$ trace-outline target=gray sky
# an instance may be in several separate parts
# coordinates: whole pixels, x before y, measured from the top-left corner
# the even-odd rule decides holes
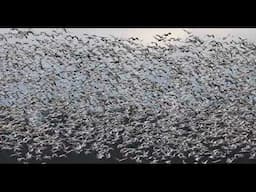
[[[139,37],[141,39],[145,42],[150,42],[155,34],[160,34],[168,32],[172,32],[175,36],[180,37],[181,37],[185,34],[182,29],[183,28],[67,28],[67,30],[73,33],[78,34],[82,34],[84,33],[98,35],[103,36],[107,36],[111,35],[125,38],[133,36]],[[185,28],[197,35],[214,34],[217,36],[225,36],[229,34],[236,36],[239,36],[247,38],[250,40],[256,41],[256,28]],[[32,30],[39,31],[48,31],[53,29],[45,28],[38,28]],[[5,29],[1,28],[0,33],[9,29]]]
[[[75,28],[71,29],[67,29],[77,34],[82,33],[94,34],[99,35],[105,36],[106,35],[112,35],[120,37],[129,37],[134,36],[138,37],[142,39],[146,42],[150,42],[155,34],[161,34],[169,32],[172,32],[175,36],[180,37],[184,36],[185,34],[182,28],[82,28],[84,29],[79,28]],[[225,36],[229,34],[236,36],[239,36],[247,38],[251,40],[256,41],[256,28],[185,28],[188,30],[192,32],[197,35],[215,34],[217,36]]]

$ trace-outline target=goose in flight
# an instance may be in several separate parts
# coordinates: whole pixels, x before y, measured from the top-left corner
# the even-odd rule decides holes
[[[193,33],[185,29],[183,29],[184,32],[188,34],[189,34]]]
[[[216,37],[212,34],[213,35],[207,34],[206,36],[210,38],[214,38]]]
[[[165,36],[169,36],[173,34],[170,32],[165,34],[163,35]]]
[[[139,39],[138,37],[130,37],[132,38],[128,38],[134,41],[136,40],[140,40]]]

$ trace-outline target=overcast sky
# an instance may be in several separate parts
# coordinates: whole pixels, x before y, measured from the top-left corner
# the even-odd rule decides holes
[[[146,42],[150,42],[155,34],[162,34],[168,32],[172,32],[175,36],[180,37],[181,37],[185,34],[181,28],[67,28],[67,30],[72,32],[76,34],[84,34],[82,33],[93,34],[103,36],[107,36],[112,35],[114,36],[127,38],[128,37],[134,36],[138,37],[142,39]],[[197,35],[214,34],[217,36],[225,36],[229,34],[236,36],[239,36],[247,38],[251,40],[256,41],[256,28],[186,28],[190,31]],[[32,30],[39,31],[46,31],[51,30],[53,29],[41,28],[37,28],[39,29],[34,29]],[[1,28],[0,33],[9,29],[5,29]]]

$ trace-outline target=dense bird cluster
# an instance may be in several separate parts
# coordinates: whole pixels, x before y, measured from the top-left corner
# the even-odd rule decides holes
[[[68,156],[71,152],[89,154],[94,152],[99,160],[113,158],[121,162],[127,159],[133,160],[139,163],[172,163],[178,160],[183,163],[215,163],[220,162],[231,163],[240,158],[256,159],[256,152],[256,45],[241,38],[226,37],[219,39],[211,35],[200,37],[195,36],[189,32],[185,38],[174,38],[171,33],[156,36],[154,42],[146,45],[141,43],[138,38],[123,39],[114,37],[103,37],[84,34],[80,36],[76,36],[64,30],[54,30],[50,32],[35,32],[27,30],[13,29],[6,33],[0,34],[0,150],[9,150],[18,161],[24,163],[32,161],[44,162],[48,159]],[[118,151],[119,157],[113,157],[113,151]]]

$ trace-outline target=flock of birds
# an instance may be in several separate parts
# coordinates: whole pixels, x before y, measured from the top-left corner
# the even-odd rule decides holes
[[[217,38],[212,35],[198,37],[189,32],[185,38],[174,38],[171,33],[155,36],[155,41],[150,44],[142,44],[138,38],[123,39],[115,37],[104,37],[84,34],[80,36],[76,36],[64,30],[59,29],[48,32],[35,32],[23,29],[12,29],[8,32],[0,34],[0,151],[8,150],[20,163],[28,163],[32,161],[43,162],[55,158],[66,158],[70,153],[85,154],[95,153],[98,159],[107,159],[114,158],[118,161],[132,160],[138,163],[224,163],[233,163],[242,158],[254,160],[256,155],[256,45],[246,39],[229,37]],[[121,155],[115,157],[113,151],[117,151]]]

